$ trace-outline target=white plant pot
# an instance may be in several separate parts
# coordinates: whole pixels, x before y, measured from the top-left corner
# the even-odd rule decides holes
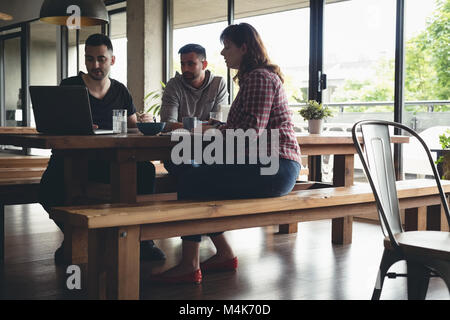
[[[308,120],[308,125],[309,133],[312,134],[319,134],[322,132],[323,120],[324,119],[316,119],[314,120]]]

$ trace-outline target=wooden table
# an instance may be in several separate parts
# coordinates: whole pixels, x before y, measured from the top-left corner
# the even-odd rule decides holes
[[[102,159],[111,161],[111,190],[112,202],[119,202],[132,203],[137,202],[136,181],[136,162],[140,161],[169,159],[171,148],[179,142],[171,141],[170,136],[145,136],[136,131],[123,135],[69,136],[30,134],[18,134],[0,133],[0,145],[5,144],[33,148],[52,149],[57,153],[64,157],[66,197],[66,205],[79,204],[77,200],[86,196],[85,192],[87,181],[87,162],[91,159]],[[297,138],[303,155],[311,156],[326,155],[334,155],[333,180],[333,186],[349,186],[353,184],[354,155],[356,153],[350,133],[326,133],[324,134],[298,134]],[[333,233],[332,239],[333,243],[347,244],[351,243],[352,225],[352,217],[334,219],[332,223]],[[409,141],[409,137],[401,136],[395,136],[391,139],[396,143],[405,143]],[[314,176],[314,167],[309,169]]]

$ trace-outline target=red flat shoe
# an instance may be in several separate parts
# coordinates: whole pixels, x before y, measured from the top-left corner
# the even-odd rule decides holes
[[[194,272],[176,276],[169,276],[164,274],[166,273],[157,274],[150,276],[149,280],[152,282],[163,283],[173,284],[184,283],[193,283],[200,284],[202,281],[202,273],[200,269],[198,269],[194,271]]]
[[[209,263],[207,262],[199,264],[202,271],[203,272],[217,272],[230,271],[234,271],[237,269],[238,265],[238,261],[237,257],[234,257],[234,258],[226,260],[226,261],[215,263]]]

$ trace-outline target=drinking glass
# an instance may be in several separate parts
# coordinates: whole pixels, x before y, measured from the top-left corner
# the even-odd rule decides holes
[[[127,110],[125,109],[114,109],[112,115],[113,129],[113,133],[118,134],[122,134],[127,133]]]

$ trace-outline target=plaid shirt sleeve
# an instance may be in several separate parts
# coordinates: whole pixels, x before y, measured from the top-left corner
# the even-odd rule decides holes
[[[301,163],[300,158],[300,149],[296,140],[289,108],[286,96],[281,81],[277,75],[265,69],[255,69],[247,74],[241,84],[239,92],[233,103],[228,116],[227,123],[220,128],[221,130],[230,129],[236,129],[240,128],[245,130],[252,128],[259,132],[264,129],[279,129],[280,136],[279,147],[279,153],[282,158],[293,160]]]
[[[238,112],[231,113],[230,126],[233,128],[241,128],[245,130],[252,128],[258,132],[261,129],[265,129],[268,123],[271,109],[275,98],[276,88],[270,78],[266,77],[264,73],[258,72],[250,72],[241,85],[238,95],[234,104],[239,108]]]

